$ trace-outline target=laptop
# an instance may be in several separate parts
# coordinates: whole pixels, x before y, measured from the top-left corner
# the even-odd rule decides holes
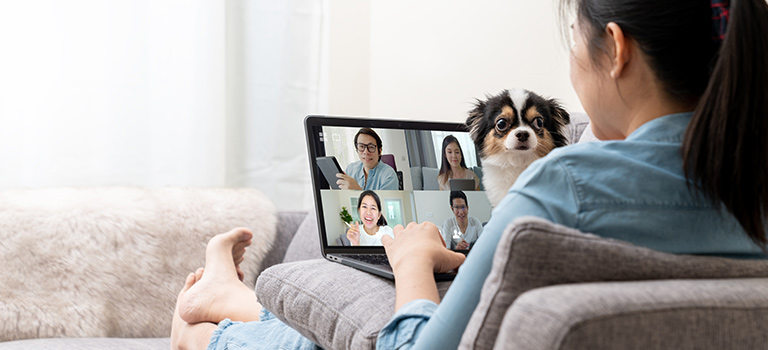
[[[459,140],[466,166],[470,169],[481,164],[476,149],[464,124],[460,123],[395,120],[310,115],[304,120],[321,252],[326,259],[390,279],[395,279],[381,242],[382,235],[392,235],[392,229],[399,224],[405,226],[411,222],[431,221],[439,228],[445,241],[464,236],[456,224],[459,216],[470,216],[478,218],[480,222],[488,222],[492,209],[484,191],[459,191],[466,199],[467,213],[455,214],[451,201],[451,191],[439,191],[437,177],[443,161],[442,140],[450,134]],[[360,175],[370,164],[375,164],[369,176],[361,179],[358,185],[364,190],[346,190],[338,187],[334,171]],[[376,153],[376,137],[381,140],[381,155],[386,155],[387,163],[370,155]],[[456,275],[452,273],[434,275],[437,280],[450,280]],[[357,235],[349,231],[352,226],[357,226]],[[358,143],[353,142],[358,134]],[[469,250],[459,250],[466,254]]]
[[[451,191],[475,191],[475,179],[449,179],[449,187]]]

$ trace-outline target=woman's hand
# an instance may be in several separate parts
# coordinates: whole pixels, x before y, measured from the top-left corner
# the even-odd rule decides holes
[[[469,243],[462,239],[456,246],[456,249],[459,250],[465,250],[469,248]]]
[[[355,221],[352,226],[348,229],[346,235],[349,240],[353,246],[357,246],[359,245],[359,241],[360,235],[358,223],[359,222]]]
[[[343,190],[363,190],[359,185],[355,179],[348,175],[343,173],[337,173],[336,176],[339,179],[335,182]]]
[[[405,228],[398,224],[394,229],[394,239],[386,234],[382,238],[382,243],[385,249],[395,276],[396,297],[395,310],[399,309],[413,300],[422,299],[430,300],[436,303],[440,302],[439,296],[433,273],[447,272],[457,268],[464,262],[465,258],[463,254],[446,249],[443,239],[435,225],[429,222],[419,224],[411,223]]]
[[[443,273],[458,268],[466,258],[463,254],[446,249],[445,244],[436,225],[430,222],[425,222],[418,224],[412,222],[405,228],[398,224],[393,230],[395,237],[394,239],[386,235],[382,237],[382,243],[394,272],[406,266],[425,266],[435,273]]]

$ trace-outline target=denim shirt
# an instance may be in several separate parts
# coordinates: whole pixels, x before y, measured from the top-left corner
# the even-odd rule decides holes
[[[366,180],[363,164],[360,160],[356,162],[350,163],[346,170],[346,173],[357,181],[360,187],[364,190],[399,190],[399,182],[396,173],[392,167],[381,161],[372,169],[369,171],[367,183]]]
[[[738,222],[729,214],[708,202],[704,196],[690,193],[683,171],[680,145],[692,113],[680,113],[657,118],[642,125],[623,141],[608,141],[578,144],[557,149],[525,170],[493,212],[492,216],[439,306],[428,300],[415,300],[403,306],[380,332],[377,344],[378,349],[448,349],[457,347],[470,317],[479,300],[481,287],[490,271],[494,252],[505,228],[516,218],[524,216],[537,216],[553,222],[605,237],[623,240],[634,244],[669,253],[699,254],[751,258],[764,258],[759,248],[749,240]]]

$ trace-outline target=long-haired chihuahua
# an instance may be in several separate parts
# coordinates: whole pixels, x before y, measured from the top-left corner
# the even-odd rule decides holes
[[[545,98],[525,89],[510,89],[493,96],[487,95],[485,100],[478,99],[466,122],[480,155],[483,169],[483,183],[487,196],[494,207],[501,201],[520,174],[534,161],[546,155],[555,148],[568,144],[565,127],[570,121],[570,116],[556,100]]]

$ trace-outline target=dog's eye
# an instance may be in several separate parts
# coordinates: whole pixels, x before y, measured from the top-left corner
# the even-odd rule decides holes
[[[534,118],[531,124],[533,127],[533,128],[537,130],[537,131],[543,128],[543,118],[539,117],[535,117],[537,118]]]
[[[496,129],[501,132],[502,132],[506,131],[509,127],[509,125],[510,125],[506,119],[500,118],[502,119],[497,120],[496,125]]]

